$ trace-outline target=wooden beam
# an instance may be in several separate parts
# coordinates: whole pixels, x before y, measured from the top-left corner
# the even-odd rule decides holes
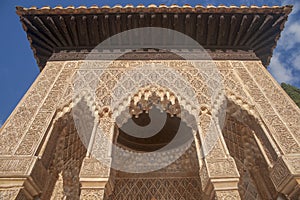
[[[43,33],[49,37],[56,45],[60,47],[63,46],[61,42],[56,38],[46,26],[40,18],[41,17],[35,16],[33,22],[34,22],[36,26],[40,27],[40,30],[44,32]]]
[[[200,44],[209,49],[227,49],[246,50],[250,49],[255,50],[257,55],[263,59],[261,53],[265,53],[262,46],[270,46],[276,42],[286,20],[287,13],[278,12],[274,12],[270,10],[266,12],[261,12],[261,8],[256,10],[248,8],[252,11],[237,9],[240,12],[226,12],[225,8],[208,9],[202,12],[200,8],[182,9],[177,7],[160,9],[152,6],[151,9],[145,8],[135,9],[139,11],[133,13],[131,8],[117,8],[112,11],[108,8],[101,10],[103,12],[96,12],[94,8],[85,12],[77,10],[84,13],[74,12],[70,12],[67,14],[58,9],[54,9],[55,13],[48,12],[36,14],[31,13],[26,16],[27,20],[22,19],[23,14],[20,14],[24,29],[28,32],[29,40],[34,40],[33,44],[41,48],[48,50],[73,49],[79,50],[84,49],[91,49],[97,44],[111,36],[126,30],[141,27],[158,27],[169,28],[183,33],[197,40]],[[131,41],[127,46],[134,45],[135,38],[134,34],[129,40]],[[151,38],[147,36],[149,43],[151,43]],[[169,38],[164,39],[166,42]]]
[[[279,31],[280,33],[280,29],[283,21],[285,21],[284,18],[286,17],[282,16],[274,22],[271,28],[268,29],[261,33],[263,34],[259,35],[259,39],[258,37],[253,43],[252,46],[254,47],[258,45],[260,45],[260,43],[265,43],[265,41],[273,37],[274,39]]]
[[[256,15],[254,16],[249,28],[248,29],[246,33],[242,38],[240,42],[240,45],[244,45],[245,43],[251,36],[252,35],[254,34],[255,30],[257,30],[259,26],[263,21],[262,21],[260,16],[258,15]]]
[[[41,39],[33,34],[28,32],[27,35],[29,42],[30,40],[31,45],[32,43],[42,47],[43,48],[49,51],[52,51],[53,49],[53,47],[52,47],[48,44],[42,39]]]
[[[217,44],[217,35],[219,23],[219,17],[214,15],[209,15],[208,20],[208,33],[209,33],[207,37],[207,45],[213,45]]]
[[[264,55],[267,54],[271,55],[274,45],[275,44],[268,44],[268,46],[264,46],[259,49],[258,48],[255,52],[260,55]]]
[[[132,15],[130,14],[128,15],[127,16],[127,30],[133,29],[132,28]],[[129,41],[129,45],[133,44],[133,39],[132,34],[130,34],[128,39],[129,39],[128,43]]]
[[[70,23],[71,31],[76,48],[77,47],[79,46],[79,41],[78,37],[76,24],[76,20],[75,16],[70,16],[70,21],[69,21]]]
[[[174,30],[179,31],[180,31],[180,29],[179,25],[180,27],[179,22],[179,16],[177,13],[173,15],[173,24]]]
[[[82,16],[82,34],[84,41],[85,45],[88,46],[90,45],[90,40],[88,32],[89,32],[87,24],[87,16]]]
[[[132,14],[132,27],[133,29],[138,28],[139,28],[138,19],[139,18],[138,14]]]
[[[91,15],[88,21],[90,21],[90,23],[88,23],[88,27],[89,33],[90,43],[95,44],[93,45],[97,45],[101,42],[100,39],[99,28],[98,17],[97,15],[93,15],[92,17]]]
[[[64,45],[62,46],[67,46],[67,43],[65,39],[62,35],[58,27],[54,21],[51,16],[47,16],[46,19],[46,20],[49,24],[49,30],[50,28],[52,32],[58,37],[60,42]]]
[[[252,48],[252,44],[251,43],[255,41],[253,40],[256,40],[259,35],[269,27],[269,25],[271,25],[274,19],[275,18],[271,15],[267,15],[264,20],[264,21],[259,28],[246,43],[247,46],[251,46]]]
[[[242,18],[241,24],[238,32],[234,42],[233,45],[236,46],[238,45],[241,38],[246,32],[250,24],[251,20],[251,16],[247,15],[244,15]]]
[[[66,40],[67,38],[68,44],[69,46],[73,46],[74,45],[70,36],[70,33],[65,21],[64,17],[60,16],[59,15],[58,19],[60,23],[59,23],[64,35],[65,35]]]
[[[258,50],[265,47],[265,46],[269,46],[270,44],[274,44],[275,39],[276,41],[277,34],[273,34],[272,36],[268,36],[267,38],[261,40],[261,39],[254,45],[253,46],[254,50]]]
[[[207,15],[203,14],[199,14],[197,15],[196,24],[196,40],[202,45],[206,45],[207,37]]]
[[[218,40],[217,44],[220,45],[224,44],[224,41],[228,38],[225,38],[227,30],[225,28],[226,24],[225,17],[226,16],[222,15],[220,17],[220,26],[219,24],[220,28],[219,29]]]
[[[150,19],[151,18],[150,22],[150,26],[153,27],[157,26],[156,25],[156,16],[157,18],[156,14],[151,14],[151,15]]]
[[[37,45],[33,43],[33,45],[35,49],[35,51],[40,53],[41,55],[48,56],[50,57],[53,52],[44,48],[42,48],[42,47]]]
[[[139,16],[139,27],[145,27],[145,14],[144,13],[140,13]]]
[[[167,14],[163,14],[162,17],[162,27],[165,28],[169,28],[169,20],[167,19],[169,19]]]
[[[190,23],[189,21],[190,25],[189,25],[191,30],[189,31],[191,32],[190,37],[192,37],[195,41],[196,33],[196,27],[197,29],[196,24],[196,15],[194,14],[190,14]]]
[[[54,48],[57,45],[47,37],[36,28],[27,18],[21,18],[20,20],[25,24],[28,29],[27,33],[28,31],[29,33],[31,32],[35,34],[37,36],[42,39],[52,47]]]
[[[111,32],[110,29],[109,19],[109,15],[104,15],[104,22],[103,20],[104,29],[101,31],[104,31],[104,40],[110,37],[111,34],[109,33]]]
[[[185,22],[184,28],[185,26],[185,32],[184,33],[189,36],[191,36],[192,31],[191,30],[191,15],[190,14],[186,14],[185,16],[185,20],[184,24]]]
[[[229,46],[232,45],[235,39],[237,32],[239,29],[240,24],[239,23],[239,18],[241,18],[237,15],[232,15],[231,19],[231,23],[229,35],[228,44]]]
[[[117,40],[119,47],[122,43],[120,35],[121,31],[121,15],[119,14],[117,15],[116,16],[115,20],[116,30],[116,34],[119,34],[115,37],[117,37],[118,41]]]
[[[116,33],[117,35],[116,24],[116,15],[107,15],[109,16],[108,20],[109,28],[110,32],[109,37],[114,36]]]

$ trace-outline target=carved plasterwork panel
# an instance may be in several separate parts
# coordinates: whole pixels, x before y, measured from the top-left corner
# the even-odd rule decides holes
[[[288,167],[287,167],[282,158],[279,158],[275,165],[274,166],[271,172],[270,171],[271,178],[276,188],[280,187],[281,183],[286,180],[286,179],[290,174]]]
[[[199,171],[200,176],[201,180],[201,184],[202,190],[206,190],[205,189],[207,186],[209,182],[209,177],[207,168],[204,164],[201,169]]]
[[[34,158],[30,157],[17,157],[3,158],[4,157],[0,158],[0,175],[5,176],[9,174],[13,175],[22,174],[28,174],[28,172],[30,165],[34,160]]]
[[[143,176],[144,178],[163,177],[171,176],[172,177],[198,177],[199,175],[199,166],[197,154],[196,149],[196,147],[194,143],[192,143],[191,148],[187,149],[185,153],[172,163],[169,165],[163,168],[151,173],[144,173]],[[136,178],[141,177],[141,174],[137,173],[138,174],[131,174],[124,172],[118,171],[118,175],[125,178]],[[159,159],[163,161],[167,157],[172,155],[170,155],[166,154],[165,157],[156,158]],[[141,164],[139,163],[133,163],[133,167],[137,164]],[[114,156],[113,159],[115,159]]]
[[[119,101],[118,111],[124,110],[123,106],[129,104],[128,100],[123,101],[123,98],[119,99],[120,95],[130,91],[134,92],[142,87],[149,85],[171,86],[168,89],[179,91],[181,91],[180,98],[185,100],[191,105],[195,104],[189,97],[188,93],[193,92],[196,94],[195,98],[202,103],[212,104],[211,99],[211,94],[217,89],[221,89],[217,86],[222,84],[222,80],[221,76],[219,77],[216,69],[214,69],[214,63],[206,61],[201,61],[197,62],[197,65],[200,69],[195,68],[192,63],[184,61],[131,61],[122,60],[124,61],[115,61],[109,64],[109,65],[104,61],[88,61],[81,63],[80,68],[77,72],[73,80],[77,91],[85,90],[86,91],[91,92],[90,96],[96,95],[96,101],[99,107],[111,105],[112,99]],[[146,67],[151,68],[151,66],[162,66],[162,68],[158,68],[155,70],[145,70]],[[129,73],[131,77],[122,78],[126,71],[127,77]],[[118,91],[112,92],[117,85],[118,87]],[[187,80],[189,88],[185,86]],[[138,70],[141,66],[144,70]],[[107,69],[104,65],[108,65]]]
[[[300,174],[300,157],[296,155],[292,156],[294,155],[287,155],[289,156],[285,156],[285,158],[291,170],[294,174]]]
[[[89,177],[87,178],[96,177],[102,177],[104,178],[109,176],[110,169],[109,168],[109,167],[97,160],[92,158],[88,159],[89,158],[85,158],[80,171],[80,177]]]
[[[232,95],[233,95],[241,101],[245,103],[246,102],[252,104],[253,104],[252,100],[249,94],[244,90],[244,86],[242,85],[240,80],[235,71],[230,61],[217,61],[216,63],[220,72],[223,77],[224,82],[225,86],[226,94],[228,97]]]
[[[63,199],[64,198],[63,189],[63,178],[61,173],[60,172],[59,177],[55,184],[52,194],[50,199],[53,200],[59,199]]]
[[[1,155],[10,155],[14,154],[19,155],[32,155],[36,149],[39,142],[47,129],[51,119],[57,107],[56,106],[60,99],[65,89],[66,83],[71,76],[75,69],[76,62],[49,62],[46,67],[41,73],[19,104],[8,121],[5,127],[2,128],[0,143],[3,147],[0,151]],[[5,145],[9,143],[11,145]]]
[[[55,80],[58,77],[63,65],[63,62],[54,62],[49,64],[42,72],[18,105],[12,114],[6,125],[2,128],[1,135],[0,144],[2,148],[0,151],[1,155],[12,155],[20,140],[25,134],[34,119],[34,117],[39,109],[46,95],[52,87]]]
[[[271,76],[269,72],[264,68],[260,62],[252,62],[243,62],[248,71],[249,71],[259,86],[260,86],[266,97],[270,102],[272,106],[276,112],[281,118],[287,126],[291,133],[294,135],[298,142],[300,142],[300,110],[296,105],[281,87],[277,83]]]
[[[75,71],[79,73],[78,80],[85,87],[95,88],[96,105],[97,109],[110,105],[112,99],[118,97],[117,93],[111,93],[125,71],[148,63],[148,61],[117,61],[112,63],[108,69],[99,69],[97,61],[92,61],[89,71],[78,69],[78,62],[49,62],[17,107],[7,122],[1,130],[0,147],[0,155],[17,155],[16,157],[5,159],[0,159],[1,174],[26,174],[33,160],[24,156],[34,155],[45,135],[57,110],[62,111],[66,105],[70,111],[72,105],[74,90],[73,80]],[[228,98],[236,103],[243,109],[250,113],[257,112],[255,118],[259,116],[270,132],[272,138],[279,147],[282,154],[300,153],[299,143],[300,137],[300,111],[279,86],[275,82],[259,62],[216,61]],[[200,72],[192,68],[188,63],[180,61],[153,61],[157,65],[162,64],[172,69],[186,79],[194,92],[199,103],[207,104],[206,110],[212,110],[210,94],[214,90],[210,86],[218,83],[211,70]],[[202,169],[205,172],[201,175],[204,182],[208,182],[209,176],[221,176],[225,175],[238,176],[234,160],[224,159],[226,147],[222,148],[222,142],[220,139],[212,152],[211,158],[219,158],[209,160]],[[273,183],[278,187],[289,174],[288,167],[279,161],[271,171]],[[147,179],[143,181],[151,187],[145,193],[160,197],[162,187],[156,184],[167,184],[175,186],[173,180],[152,180]],[[114,120],[111,116],[107,117],[102,117],[99,122],[105,133],[105,137],[112,137],[111,129],[114,125]],[[69,160],[68,162],[78,167],[75,172],[68,172],[67,167],[65,174],[74,174],[78,183],[79,164],[75,159],[65,158],[61,156],[64,150],[60,149],[60,154],[55,155],[56,163],[62,159]],[[144,82],[136,83],[139,74],[138,70],[128,82],[122,82],[121,93]],[[156,76],[161,78],[159,84],[164,85],[168,80],[162,78],[175,75],[164,72],[151,75],[146,85],[153,84]],[[185,100],[184,106],[190,113],[199,117],[199,113],[192,108],[193,102],[188,99],[185,92],[178,97]],[[291,169],[295,173],[299,173],[298,167],[299,159],[295,157],[286,157]],[[207,127],[210,119],[209,115],[202,115],[200,126],[203,130],[203,136],[208,133]],[[85,190],[82,196],[88,199],[96,199],[102,195],[99,191],[95,192]],[[92,164],[87,166],[84,173],[88,173],[92,171],[105,171],[109,169]],[[128,99],[121,99],[116,110],[108,110],[117,113],[123,109],[124,105],[128,105]],[[241,161],[244,156],[239,156],[241,152],[239,145],[234,145],[231,150]],[[179,88],[182,84],[179,79],[170,78],[169,84]],[[78,144],[66,140],[68,148],[77,148]],[[0,195],[13,195],[13,191],[5,192],[0,190]],[[178,188],[172,187],[184,198],[185,191],[179,192]],[[63,170],[64,166],[51,166],[57,170]],[[216,196],[225,199],[227,194],[220,193]],[[142,193],[141,188],[134,191],[136,195]],[[171,168],[176,171],[178,166],[176,162]],[[77,153],[81,155],[86,151],[81,149]],[[116,198],[122,199],[124,196],[117,194]],[[234,194],[229,194],[228,198],[235,198]],[[110,148],[101,146],[97,147],[107,150]],[[202,61],[203,66],[210,63]],[[120,184],[126,179],[119,179]],[[96,81],[90,77],[97,77]],[[66,180],[72,178],[65,176]],[[158,193],[153,193],[155,188]],[[182,91],[188,91],[184,87]],[[124,188],[131,191],[132,188]]]
[[[207,161],[209,175],[214,178],[217,177],[238,177],[239,175],[234,160],[231,158],[227,158],[223,159],[211,159]]]
[[[273,107],[273,100],[271,101],[267,98],[266,93],[272,94],[272,91],[265,92],[263,87],[266,86],[265,84],[259,85],[254,79],[251,70],[249,73],[248,69],[253,67],[249,67],[245,68],[242,62],[231,62],[243,82],[247,90],[252,97],[255,102],[257,109],[261,115],[263,120],[270,129],[271,133],[275,140],[280,146],[284,153],[293,153],[300,152],[300,148],[298,143],[295,139],[293,135],[290,131],[283,119],[279,117],[277,111]],[[251,64],[257,68],[263,67],[259,65],[255,65],[255,62]],[[268,85],[268,87],[276,88],[273,82],[272,85]],[[262,74],[263,77],[268,78],[266,74]],[[291,102],[286,102],[289,104]],[[288,119],[285,120],[288,121]]]
[[[0,189],[0,198],[1,200],[12,199],[16,199],[16,198],[19,193],[21,189],[19,188],[13,188],[9,189]]]
[[[232,117],[228,117],[226,124],[222,132],[224,136],[226,144],[229,150],[231,156],[235,159],[239,172],[241,176],[239,183],[239,192],[243,199],[260,199],[264,197],[269,199],[276,197],[277,193],[270,178],[270,174],[268,168],[269,167],[266,160],[268,158],[263,156],[257,142],[254,138],[255,132],[252,130],[245,124]]]
[[[82,191],[80,197],[81,200],[102,200],[104,196],[104,190],[88,189],[86,189]]]
[[[113,192],[110,196],[106,195],[107,200],[139,199],[143,200],[162,199],[166,200],[171,199],[181,199],[183,200],[202,199],[202,192],[201,183],[199,175],[199,167],[197,157],[196,147],[194,143],[191,146],[181,157],[171,164],[159,170],[146,173],[130,173],[118,171],[116,173]],[[165,158],[156,158],[160,160]]]
[[[52,84],[52,87],[49,88],[49,92],[41,105],[40,109],[38,113],[25,136],[19,146],[16,152],[17,155],[29,155],[35,152],[36,147],[45,133],[48,127],[44,124],[49,124],[57,108],[57,105],[63,94],[66,88],[66,82],[68,82],[74,72],[76,68],[76,62],[66,62],[65,64],[61,62],[60,66],[59,71],[55,72],[59,75]]]
[[[241,199],[237,190],[230,190],[228,191],[217,191],[215,196],[215,200],[237,200]]]
[[[249,171],[245,170],[243,174],[241,174],[241,179],[239,183],[239,192],[241,196],[242,199],[249,200],[258,200],[262,198],[259,195],[259,193],[257,187],[252,179],[251,175],[250,175]]]
[[[198,178],[165,178],[145,179],[141,178],[139,179],[117,179],[115,185],[115,189],[112,195],[107,199],[110,200],[139,199],[141,200],[143,199],[150,200],[154,199],[165,200],[173,199],[192,200],[198,200],[202,199],[201,196],[201,184]]]

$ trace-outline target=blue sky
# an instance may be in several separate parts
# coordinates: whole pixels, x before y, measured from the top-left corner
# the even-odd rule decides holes
[[[197,4],[205,5],[210,4],[217,5],[221,4],[230,5],[250,5],[255,4],[259,6],[264,5],[283,5],[290,4],[294,5],[294,10],[291,15],[276,49],[270,65],[269,70],[278,82],[286,82],[294,85],[300,88],[300,1],[296,0],[207,0],[193,0],[189,1],[185,0],[157,0],[147,1],[127,0],[123,1],[109,0],[91,0],[85,1],[75,0],[61,1],[53,0],[49,1],[35,0],[29,0],[25,1],[17,0],[1,0],[0,5],[0,15],[1,19],[0,24],[1,29],[0,34],[1,45],[0,52],[1,57],[0,62],[0,127],[5,121],[38,75],[39,71],[28,42],[25,33],[22,28],[18,17],[15,13],[15,6],[19,5],[26,7],[35,6],[40,7],[46,5],[53,7],[57,5],[67,6],[72,5],[76,6],[83,5],[90,6],[94,4],[101,5],[111,5],[120,4],[125,5],[130,3],[134,5],[141,3],[147,5],[151,3],[159,4],[164,3],[168,5],[175,3],[181,5],[187,3],[193,6]]]

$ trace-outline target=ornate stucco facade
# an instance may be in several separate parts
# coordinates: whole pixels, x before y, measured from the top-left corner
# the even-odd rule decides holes
[[[300,111],[265,68],[291,7],[260,8],[214,7],[156,7],[152,5],[148,8],[143,7],[85,8],[54,8],[31,9],[18,8],[18,12],[41,69],[41,73],[0,130],[0,199],[105,199],[109,200],[140,199],[154,200],[171,199],[299,199],[300,192]],[[105,136],[124,147],[133,145],[133,141],[121,133],[114,117],[117,113],[121,115],[125,107],[133,106],[127,100],[121,101],[117,110],[112,110],[107,99],[111,99],[113,95],[112,90],[125,72],[132,68],[153,63],[157,66],[161,64],[175,71],[187,80],[201,103],[200,112],[195,112],[188,100],[183,101],[185,95],[177,94],[175,103],[169,94],[172,89],[153,84],[137,90],[143,95],[128,96],[136,102],[142,102],[141,97],[150,91],[161,93],[171,105],[181,105],[192,117],[197,118],[197,131],[186,130],[195,139],[187,151],[171,164],[161,169],[151,172],[138,174],[125,172],[108,167],[92,156],[93,149],[100,149],[106,153],[102,156],[110,163],[123,157],[114,154],[106,143],[93,143],[93,137],[89,136],[87,142],[80,138],[75,124],[77,116],[84,117],[104,130]],[[108,35],[102,34],[104,38],[122,31],[123,20],[132,19],[133,24],[140,21],[136,17],[142,15],[151,15],[150,20],[165,13],[166,18],[175,23],[168,28],[177,29],[174,19],[183,19],[185,23],[184,27],[200,18],[199,26],[207,23],[211,25],[202,33],[191,27],[179,30],[201,42],[203,36],[207,37],[204,45],[214,61],[196,60],[201,66],[208,66],[212,63],[216,66],[222,78],[227,103],[224,127],[217,127],[214,131],[220,136],[209,153],[203,158],[203,139],[209,132],[208,128],[214,109],[209,103],[209,80],[214,81],[214,73],[196,71],[189,63],[171,54],[164,54],[160,51],[150,52],[145,50],[129,54],[109,64],[109,68],[99,68],[106,60],[83,60],[87,51],[83,51],[83,46],[93,46],[90,38],[96,34],[91,18],[104,23],[114,17],[118,23],[118,13],[122,13],[119,30],[117,23]],[[91,106],[88,99],[74,99],[74,78],[90,85],[90,74],[96,75],[102,70],[95,96],[96,102]],[[169,109],[167,112],[180,118],[179,110]],[[80,103],[80,110],[72,114],[72,109]],[[80,67],[83,62],[89,62],[88,69]],[[159,145],[156,139],[146,144]],[[139,151],[145,150],[142,142],[135,145],[141,145]],[[141,163],[131,163],[131,169]],[[86,27],[87,33],[83,33],[82,25]],[[174,80],[174,85],[180,87],[180,83]],[[82,28],[75,31],[73,25]],[[223,51],[212,51],[212,47]],[[132,28],[126,21],[127,29]],[[189,128],[189,120],[184,122]],[[99,43],[104,39],[98,36]],[[162,23],[154,25],[164,27]],[[179,13],[184,16],[175,17]],[[128,86],[124,83],[124,91]],[[163,74],[157,74],[158,78]]]

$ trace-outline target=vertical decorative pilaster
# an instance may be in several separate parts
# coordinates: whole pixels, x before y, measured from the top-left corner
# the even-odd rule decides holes
[[[220,126],[217,121],[212,120],[211,112],[207,109],[202,109],[202,112],[200,116],[200,122],[199,126],[200,140],[201,140],[204,164],[200,170],[200,175],[202,182],[202,189],[209,199],[240,199],[238,191],[239,174],[235,163],[234,159],[230,156],[223,137]]]

